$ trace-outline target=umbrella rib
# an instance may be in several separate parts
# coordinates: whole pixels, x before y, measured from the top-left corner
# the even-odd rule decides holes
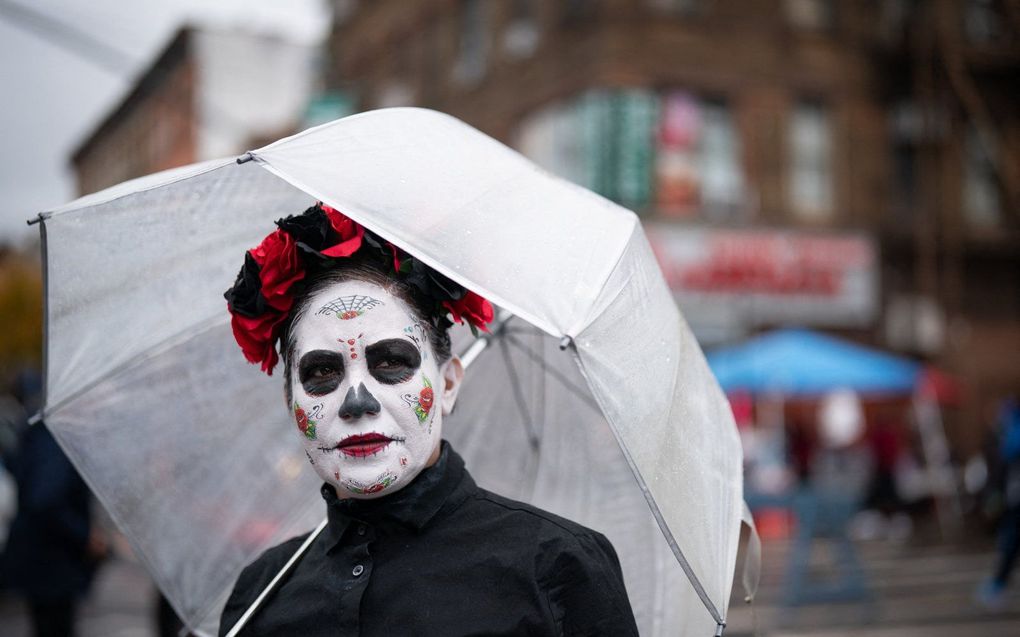
[[[710,614],[719,626],[724,626],[725,622],[679,546],[629,452],[616,433],[615,427],[609,427],[617,437],[619,446],[660,528],[670,548],[695,591]],[[562,374],[546,365],[543,358],[509,334],[505,333],[503,338],[508,340],[541,366],[546,373],[560,381],[570,391],[582,399],[584,403],[596,409],[587,398],[584,392]],[[605,410],[597,410],[600,415],[604,415]],[[584,369],[581,364],[582,374]],[[676,380],[674,376],[674,388]]]
[[[692,586],[708,612],[717,623],[717,630],[721,630],[725,625],[725,620],[712,600],[678,544],[636,463],[612,422],[607,418],[611,431],[616,439],[619,447],[666,541]],[[576,347],[573,351],[575,359],[582,374],[587,378],[587,373],[582,360]],[[593,397],[598,404],[603,414],[608,413],[597,395]],[[676,379],[674,375],[674,391]],[[670,405],[670,414],[673,409]]]
[[[603,413],[596,408],[590,401],[590,395],[580,388],[564,375],[560,372],[548,366],[543,358],[511,335],[507,334],[504,338],[518,348],[541,367],[543,371],[563,384],[566,389],[577,397],[581,399],[583,403],[601,416]]]
[[[537,435],[534,430],[532,419],[526,405],[526,399],[520,384],[520,379],[510,357],[509,349],[506,337],[499,339],[500,348],[503,354],[503,360],[506,365],[511,384],[511,386],[518,409],[524,423],[527,433],[529,444],[532,450],[538,450],[540,442]]]
[[[140,357],[127,360],[106,371],[103,375],[94,379],[66,396],[56,404],[50,405],[45,403],[40,411],[44,419],[58,411],[103,383],[108,381],[148,361],[169,349],[188,341],[211,328],[228,321],[226,317],[211,317],[211,318],[193,325],[164,339],[147,350]]]
[[[40,222],[53,219],[66,213],[82,211],[88,208],[96,208],[130,196],[161,188],[217,170],[235,163],[235,158],[218,158],[192,165],[194,171],[187,170],[188,166],[168,169],[160,172],[168,172],[181,171],[166,181],[155,182],[144,188],[122,192],[117,189],[125,184],[144,179],[148,176],[129,180],[103,190],[83,196],[62,206],[40,212],[37,217]],[[87,200],[81,205],[82,200]]]

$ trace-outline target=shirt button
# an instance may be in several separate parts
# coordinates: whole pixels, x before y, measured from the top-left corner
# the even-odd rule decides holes
[[[356,577],[360,576],[364,571],[364,567],[359,564],[354,567],[352,571],[352,575]]]
[[[357,527],[357,534],[360,536],[364,536],[366,532],[366,526],[362,524]]]

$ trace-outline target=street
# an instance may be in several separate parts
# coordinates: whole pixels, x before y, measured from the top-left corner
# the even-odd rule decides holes
[[[735,637],[754,634],[755,625],[761,635],[777,636],[796,635],[800,637],[850,635],[892,637],[923,636],[927,637],[1020,634],[1020,590],[1014,584],[1002,611],[988,611],[974,603],[974,593],[980,582],[990,574],[996,556],[990,539],[984,543],[971,542],[898,544],[882,541],[857,543],[871,595],[867,601],[815,604],[793,607],[780,607],[789,542],[770,542],[763,546],[762,576],[757,600],[752,608],[743,603],[739,584],[734,589],[726,634]],[[828,547],[821,545],[814,550],[811,561],[812,572],[833,576],[832,557]],[[825,575],[818,575],[818,581],[825,582]]]
[[[757,634],[770,636],[833,637],[838,635],[890,637],[927,637],[1020,634],[1020,587],[1013,586],[1003,610],[994,612],[977,607],[972,598],[978,583],[990,572],[995,556],[991,542],[919,542],[913,545],[875,541],[858,544],[872,596],[871,601],[815,604],[791,608],[778,605],[783,592],[783,576],[790,545],[786,541],[774,541],[764,544],[762,576],[758,599],[752,608],[742,602],[739,584],[734,587],[726,636],[741,637]],[[90,600],[83,606],[78,623],[82,637],[145,637],[156,634],[153,622],[154,588],[140,564],[121,558],[109,562],[99,575]],[[0,600],[0,634],[10,637],[27,637],[29,633],[24,608],[20,602],[4,595]],[[823,545],[812,554],[812,570],[823,571],[831,558]]]

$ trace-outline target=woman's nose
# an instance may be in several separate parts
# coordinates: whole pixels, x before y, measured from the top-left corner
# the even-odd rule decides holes
[[[360,383],[357,388],[351,387],[348,391],[342,404],[339,410],[339,415],[342,420],[349,420],[359,418],[365,415],[376,415],[380,412],[381,408],[380,404],[369,391],[363,383]]]

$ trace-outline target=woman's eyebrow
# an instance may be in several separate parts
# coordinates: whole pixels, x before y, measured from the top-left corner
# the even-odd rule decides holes
[[[319,362],[332,360],[335,358],[343,359],[336,350],[315,349],[307,352],[300,357],[299,361],[299,365],[308,362]]]
[[[407,350],[404,348],[411,347],[417,352],[418,350],[417,344],[410,338],[387,338],[368,345],[365,349],[367,354],[370,352],[375,353],[383,351],[394,351]]]

